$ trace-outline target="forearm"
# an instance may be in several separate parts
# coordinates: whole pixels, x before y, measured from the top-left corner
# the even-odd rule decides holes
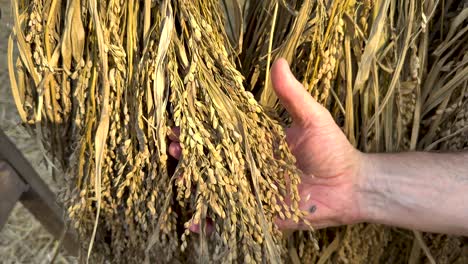
[[[365,221],[431,232],[468,235],[468,153],[460,153],[444,154],[416,152],[412,153],[384,154],[363,154],[362,179],[360,186],[362,214]]]

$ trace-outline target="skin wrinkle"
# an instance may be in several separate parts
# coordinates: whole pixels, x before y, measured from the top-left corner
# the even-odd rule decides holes
[[[383,177],[383,179],[377,179],[377,173],[380,168],[377,168],[378,163],[370,161],[363,164],[363,169],[361,169],[360,174],[365,175],[365,176],[361,178],[366,178],[362,182],[359,189],[365,198],[365,203],[369,204],[361,206],[365,209],[366,220],[369,221],[378,217],[378,212],[384,210],[388,208],[390,199],[394,196],[394,194],[389,181],[392,180],[387,177]]]

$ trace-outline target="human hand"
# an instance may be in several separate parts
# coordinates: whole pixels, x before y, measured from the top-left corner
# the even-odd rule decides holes
[[[360,181],[360,168],[361,154],[349,142],[328,111],[313,99],[312,97],[296,79],[290,71],[287,62],[283,59],[279,59],[272,67],[272,81],[275,92],[283,105],[293,119],[292,127],[286,129],[286,140],[297,161],[297,166],[302,172],[301,183],[299,187],[300,200],[300,209],[310,212],[306,217],[315,229],[359,222],[362,216],[360,206],[361,198],[358,191],[358,185]],[[181,155],[181,149],[178,139],[179,130],[176,128],[170,138],[172,142],[169,147],[169,154],[178,160]],[[291,230],[309,227],[291,220],[277,220],[278,228]],[[196,226],[191,226],[190,229],[196,233],[200,229]]]
[[[273,64],[271,75],[274,89],[282,104],[293,119],[291,127],[286,130],[286,140],[293,154],[296,158],[298,167],[302,172],[301,182],[299,186],[300,202],[300,208],[310,212],[307,218],[314,228],[320,228],[355,223],[362,220],[363,214],[361,207],[361,196],[359,192],[359,186],[362,180],[360,171],[362,155],[349,142],[328,111],[317,102],[313,98],[295,78],[291,72],[287,63],[284,59],[279,59]],[[298,229],[306,227],[289,220],[278,220],[277,224],[282,229]]]

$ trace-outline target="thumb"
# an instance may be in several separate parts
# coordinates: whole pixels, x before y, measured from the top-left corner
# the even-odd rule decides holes
[[[280,57],[272,66],[271,73],[271,77],[274,90],[280,101],[292,118],[294,122],[300,125],[308,125],[312,121],[316,122],[322,119],[323,115],[329,112],[322,106],[308,93],[300,82],[296,79],[292,73],[286,60]]]

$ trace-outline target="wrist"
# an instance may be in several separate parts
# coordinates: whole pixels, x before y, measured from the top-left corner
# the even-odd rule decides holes
[[[437,217],[436,208],[432,206],[432,201],[436,201],[438,197],[443,197],[448,195],[442,195],[440,191],[451,189],[444,184],[440,179],[437,184],[431,184],[437,180],[431,177],[432,172],[421,173],[421,169],[427,158],[426,154],[408,153],[401,153],[399,154],[362,154],[362,162],[360,176],[361,178],[359,186],[359,201],[361,212],[361,221],[365,222],[383,224],[414,229],[429,230],[430,222],[438,222]]]
[[[382,209],[381,211],[383,201],[381,193],[379,191],[382,186],[378,179],[378,173],[379,161],[378,157],[374,154],[359,152],[359,163],[357,175],[357,195],[359,211],[359,222],[369,222],[374,223],[379,221],[377,220],[382,218]]]
[[[468,168],[466,164],[466,156],[458,154],[415,153],[383,154],[368,154],[360,153],[359,169],[357,175],[356,191],[359,211],[359,222],[366,222],[382,224],[424,231],[457,234],[467,234],[466,218],[468,220],[467,200],[466,196]]]

